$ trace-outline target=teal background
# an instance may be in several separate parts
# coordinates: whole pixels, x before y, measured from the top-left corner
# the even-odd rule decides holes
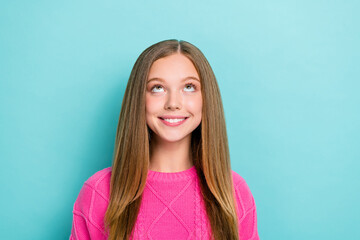
[[[111,165],[115,133],[123,95],[131,69],[136,59],[145,48],[158,41],[173,38],[189,41],[201,49],[211,64],[218,80],[223,99],[231,154],[232,168],[245,178],[255,198],[258,214],[258,228],[261,239],[360,239],[359,227],[360,221],[360,163],[359,56],[360,30],[359,1],[295,1],[291,0],[253,1],[92,1],[86,0],[40,1],[10,0],[0,2],[0,124],[1,198],[0,239],[68,239],[71,229],[73,204],[84,181],[95,172]]]

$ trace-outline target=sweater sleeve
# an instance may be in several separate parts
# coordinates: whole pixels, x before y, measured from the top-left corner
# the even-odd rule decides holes
[[[241,240],[260,240],[258,233],[257,226],[257,218],[256,207],[254,199],[252,194],[245,180],[241,178],[241,181],[237,183],[236,188],[235,186],[236,199],[238,206],[238,211],[239,231]]]
[[[97,205],[96,201],[96,197],[97,193],[91,184],[85,182],[73,206],[73,219],[70,240],[79,240],[102,239],[106,239],[105,234],[103,229],[97,221],[93,218],[94,212],[94,205]]]

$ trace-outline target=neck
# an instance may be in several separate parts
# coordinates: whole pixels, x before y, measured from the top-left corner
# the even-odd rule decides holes
[[[193,165],[191,154],[191,134],[185,138],[179,141],[175,142],[170,142],[159,140],[161,139],[153,138],[150,147],[151,149],[150,164],[149,169],[153,171],[162,172],[178,172],[186,170],[192,167]]]

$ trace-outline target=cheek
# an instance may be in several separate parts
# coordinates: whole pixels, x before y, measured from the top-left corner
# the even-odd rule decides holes
[[[148,96],[146,98],[146,114],[154,114],[158,112],[160,107],[161,107],[161,101],[158,100],[160,99],[156,99],[152,97]]]
[[[201,113],[202,109],[202,99],[201,95],[200,95],[188,100],[187,103],[187,108],[194,113]]]

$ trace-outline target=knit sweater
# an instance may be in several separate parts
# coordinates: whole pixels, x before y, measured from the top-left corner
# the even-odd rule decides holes
[[[200,184],[195,166],[184,171],[168,173],[149,170],[137,219],[131,235],[130,239],[172,240],[181,239],[210,239],[211,233],[210,222],[207,215],[205,205],[201,195]],[[108,205],[111,173],[111,166],[97,172],[88,179],[84,184],[73,206],[73,220],[70,240],[107,239],[108,234],[104,229],[104,217]],[[255,201],[245,180],[236,172],[232,171],[232,176],[235,190],[236,208],[239,223],[238,227],[241,240],[255,240],[259,239],[257,228],[257,219]]]

